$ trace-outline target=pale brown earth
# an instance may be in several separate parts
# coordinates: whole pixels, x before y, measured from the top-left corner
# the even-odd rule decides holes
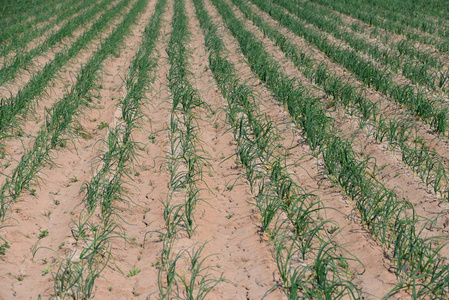
[[[80,250],[71,231],[83,216],[85,188],[99,170],[109,132],[121,124],[120,100],[127,95],[126,80],[131,63],[141,44],[145,27],[154,12],[157,0],[148,0],[148,5],[131,29],[119,51],[104,61],[97,80],[91,107],[82,107],[67,134],[68,142],[50,153],[53,164],[43,165],[32,191],[24,191],[9,211],[7,220],[0,225],[0,237],[11,244],[0,258],[0,299],[54,299],[53,277],[60,262]],[[205,105],[194,109],[199,137],[197,152],[206,158],[202,180],[197,183],[201,200],[194,210],[195,232],[190,238],[183,230],[174,241],[173,251],[184,255],[177,266],[178,275],[188,278],[190,273],[185,250],[190,251],[204,246],[201,256],[210,278],[226,278],[211,290],[205,299],[287,299],[278,285],[281,281],[270,241],[261,230],[261,216],[254,204],[256,191],[252,191],[245,177],[245,171],[235,154],[237,146],[226,115],[227,103],[214,80],[208,61],[208,53],[192,0],[184,0],[188,19],[188,79]],[[170,200],[178,203],[184,199],[185,190],[172,193],[169,186],[170,176],[168,165],[171,154],[169,130],[173,98],[168,86],[169,62],[166,50],[171,36],[174,0],[168,0],[162,18],[161,33],[152,55],[156,62],[142,108],[143,117],[132,133],[133,140],[138,144],[136,158],[129,162],[130,174],[124,181],[123,186],[127,201],[121,207],[117,220],[122,238],[113,238],[111,244],[112,259],[95,283],[95,299],[160,299],[158,275],[163,245],[160,233],[165,231],[164,204]],[[301,132],[283,107],[251,70],[237,43],[210,0],[205,0],[204,4],[225,44],[227,57],[236,67],[239,79],[252,87],[258,107],[276,126],[279,148],[285,149],[286,170],[304,191],[316,195],[324,208],[315,218],[332,222],[339,229],[330,234],[332,241],[358,259],[349,262],[348,277],[360,290],[365,299],[380,299],[398,284],[385,248],[370,235],[359,218],[353,202],[328,178],[321,158],[314,155]],[[435,226],[424,230],[425,237],[449,233],[449,204],[429,189],[412,170],[403,163],[399,153],[385,142],[380,144],[371,137],[369,126],[361,127],[361,120],[337,106],[328,111],[341,135],[351,142],[360,159],[369,157],[376,168],[379,182],[412,204],[418,215],[428,218],[438,218]],[[91,43],[61,69],[41,97],[36,98],[33,110],[19,117],[18,127],[0,139],[1,148],[4,153],[0,158],[0,185],[4,184],[26,150],[30,149],[39,130],[44,126],[46,110],[57,103],[75,84],[77,74],[135,3],[133,0]],[[302,74],[282,52],[228,0],[222,0],[230,5],[238,18],[244,21],[246,29],[254,33],[290,77],[298,79],[323,104],[329,103],[328,97]],[[17,78],[0,87],[2,97],[16,94],[35,72],[41,69],[54,58],[55,53],[68,47],[90,27],[96,19],[92,19],[56,47],[35,58],[28,69],[19,74]],[[335,63],[311,45],[282,27],[252,4],[253,10],[289,38],[298,48],[311,55],[318,63],[324,62],[339,76],[349,81],[356,88],[364,85],[348,71]],[[434,132],[420,120],[416,120],[417,132],[423,136],[423,142],[449,162],[449,144],[446,138]],[[366,87],[367,97],[375,102],[389,118],[408,112],[392,103],[388,97]],[[393,295],[390,299],[412,299],[411,295],[403,291]],[[369,28],[363,36],[375,44],[381,41],[369,37]],[[360,22],[342,14],[349,27],[352,22]],[[42,239],[37,238],[44,229],[50,234]],[[440,254],[449,256],[449,249],[446,245]],[[141,271],[133,276],[127,276],[133,268]],[[24,51],[36,46],[38,41],[32,41]],[[397,82],[408,82],[398,74]],[[395,42],[405,37],[392,35]],[[95,222],[101,222],[99,214],[94,216]],[[388,50],[389,43],[382,43],[382,47]]]

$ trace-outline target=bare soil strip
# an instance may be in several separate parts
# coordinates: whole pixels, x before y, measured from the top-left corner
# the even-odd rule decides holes
[[[208,242],[202,253],[204,257],[211,255],[208,265],[221,267],[212,269],[216,278],[222,275],[231,283],[220,283],[208,297],[220,299],[260,299],[275,284],[274,280],[277,276],[276,265],[269,251],[269,247],[261,241],[256,224],[258,223],[254,213],[255,207],[248,203],[251,199],[250,187],[243,178],[239,178],[243,170],[234,162],[235,147],[232,135],[226,123],[226,117],[224,113],[226,101],[219,93],[206,59],[207,55],[205,51],[204,38],[196,16],[192,1],[186,1],[186,10],[189,21],[189,29],[192,34],[191,42],[189,46],[192,55],[190,61],[192,68],[192,82],[198,91],[201,98],[216,113],[212,115],[206,111],[203,112],[199,124],[204,150],[207,155],[210,165],[209,174],[205,174],[202,197],[205,200],[198,205],[198,213],[196,235],[189,242],[202,244]],[[269,295],[268,299],[279,299],[281,293],[277,292]]]

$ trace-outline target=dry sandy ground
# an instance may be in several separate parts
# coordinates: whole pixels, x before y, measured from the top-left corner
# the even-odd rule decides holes
[[[38,183],[29,191],[25,191],[10,210],[8,220],[0,226],[0,236],[11,245],[0,258],[0,299],[48,299],[54,294],[53,278],[59,262],[72,253],[77,246],[72,231],[82,212],[85,188],[98,170],[109,130],[119,123],[120,101],[127,93],[125,81],[132,60],[140,46],[145,28],[154,11],[157,0],[149,0],[146,9],[138,18],[117,54],[106,59],[99,74],[93,106],[79,111],[66,145],[51,152],[52,164],[45,164],[40,171]],[[181,253],[204,246],[201,256],[210,278],[225,278],[205,299],[286,299],[279,287],[280,277],[270,242],[260,229],[260,216],[253,203],[255,195],[245,177],[245,171],[235,158],[236,146],[226,115],[227,103],[215,82],[208,63],[208,54],[192,0],[185,0],[190,38],[188,45],[189,80],[206,106],[195,109],[201,154],[208,159],[199,186],[201,200],[195,209],[195,233],[191,238],[182,232],[174,242],[174,252]],[[169,59],[166,51],[171,34],[174,0],[168,0],[162,19],[162,32],[153,53],[157,63],[152,72],[153,81],[148,85],[142,119],[131,136],[138,145],[136,159],[129,164],[133,171],[123,185],[128,202],[120,214],[120,231],[126,238],[112,238],[111,249],[112,259],[95,283],[95,299],[158,299],[160,262],[163,244],[158,233],[164,231],[164,203],[170,196],[168,162],[170,150],[169,137],[170,116],[173,98],[168,86]],[[205,0],[205,7],[220,31],[230,61],[236,65],[240,79],[253,87],[260,108],[278,128],[279,145],[288,149],[287,170],[301,187],[319,197],[327,208],[321,217],[338,224],[339,229],[332,240],[359,259],[349,264],[352,282],[360,289],[365,299],[380,299],[398,283],[380,242],[375,241],[355,215],[354,204],[327,178],[321,161],[312,155],[300,130],[296,128],[284,107],[280,106],[265,86],[252,72],[235,40],[210,0]],[[447,204],[424,185],[419,178],[386,143],[378,143],[365,131],[359,128],[359,120],[339,108],[328,113],[336,119],[338,128],[349,138],[358,142],[354,144],[357,152],[370,157],[380,169],[381,182],[389,188],[398,190],[400,196],[412,203],[418,214],[431,218],[448,208]],[[75,76],[136,1],[131,1],[120,16],[116,17],[104,31],[61,70],[35,106],[33,115],[19,121],[21,131],[1,140],[5,154],[0,159],[0,185],[4,183],[17,165],[24,152],[32,146],[35,137],[45,120],[45,112],[68,92],[75,82]],[[56,47],[33,59],[31,72],[25,69],[13,80],[0,87],[2,95],[16,94],[29,80],[32,74],[54,58],[55,53],[70,45],[96,21],[91,20]],[[300,48],[311,55],[319,62],[325,62],[340,76],[357,86],[363,85],[344,68],[331,62],[325,55],[286,29],[253,6],[254,10],[272,25],[276,27]],[[263,42],[265,47],[282,66],[286,73],[312,88],[324,103],[328,98],[300,73],[284,55],[256,26],[246,19],[245,26]],[[449,144],[417,120],[424,142],[441,156],[449,160]],[[368,97],[374,101],[390,116],[403,111],[378,92],[369,89]],[[443,231],[428,230],[427,235],[448,234],[449,215],[443,214],[435,225]],[[179,273],[187,275],[190,271],[184,258],[179,265]],[[242,13],[227,0],[223,0],[232,6],[238,18],[245,19]],[[409,299],[410,295],[399,292],[393,299]],[[446,246],[441,253],[447,257],[449,250]],[[128,276],[133,269],[140,271],[133,276]],[[348,17],[347,22],[357,22]],[[41,238],[44,231],[49,235]]]

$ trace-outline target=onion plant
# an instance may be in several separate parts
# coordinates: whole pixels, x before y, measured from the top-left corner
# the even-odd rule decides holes
[[[92,298],[96,279],[106,267],[112,257],[111,248],[114,239],[126,237],[119,224],[121,217],[117,214],[124,209],[123,203],[126,199],[123,193],[123,179],[130,176],[132,162],[136,159],[136,145],[132,138],[132,133],[137,127],[142,116],[140,108],[144,101],[146,88],[153,80],[150,74],[155,65],[153,54],[155,43],[160,34],[161,15],[166,4],[166,0],[159,0],[154,13],[145,30],[143,40],[130,68],[130,73],[126,80],[127,94],[120,102],[121,110],[121,121],[115,128],[111,129],[105,142],[107,149],[101,157],[101,165],[87,186],[86,193],[84,197],[85,209],[81,212],[78,223],[73,223],[72,230],[74,237],[84,248],[75,260],[75,252],[61,262],[56,273],[54,273],[54,296],[62,298]],[[128,16],[119,26],[116,32],[123,34],[110,41],[118,42],[146,5],[146,1],[139,1],[133,8]],[[94,216],[97,211],[101,217],[98,222]]]
[[[398,115],[386,116],[381,113],[376,103],[364,96],[368,91],[362,87],[357,87],[342,79],[323,62],[319,63],[313,58],[299,49],[275,28],[267,24],[265,20],[254,12],[243,0],[232,0],[252,22],[262,30],[265,35],[273,41],[305,76],[319,86],[332,99],[334,105],[342,105],[350,115],[357,114],[362,120],[360,126],[365,128],[367,123],[371,125],[370,130],[373,137],[380,142],[388,141],[391,146],[400,150],[403,161],[417,173],[424,183],[445,200],[449,199],[449,171],[446,166],[446,158],[431,150],[421,142],[424,138],[419,133],[414,119],[407,116]]]
[[[217,84],[228,102],[226,110],[237,144],[236,155],[245,169],[247,179],[256,195],[254,204],[261,213],[261,228],[270,238],[276,250],[273,254],[277,262],[282,281],[281,288],[289,299],[304,298],[315,299],[320,298],[337,299],[345,297],[357,298],[359,294],[354,285],[344,279],[342,267],[334,262],[321,269],[320,261],[332,261],[332,256],[341,251],[339,247],[331,249],[326,245],[332,244],[325,232],[326,222],[319,222],[316,218],[322,206],[315,196],[304,191],[294,182],[287,170],[283,148],[280,144],[276,128],[265,115],[260,113],[251,88],[241,83],[234,66],[226,58],[226,48],[218,33],[217,27],[213,24],[201,0],[194,1],[199,21],[205,36],[205,42],[209,55],[210,66]],[[300,275],[307,274],[307,280],[302,280]],[[322,257],[315,255],[322,252]],[[348,259],[341,256],[342,261]]]
[[[102,44],[101,48],[93,55],[77,77],[77,81],[70,91],[59,101],[52,107],[47,110],[47,117],[42,127],[34,141],[33,147],[25,152],[16,168],[11,175],[7,178],[5,183],[0,189],[0,219],[2,223],[6,221],[8,214],[8,210],[14,202],[20,196],[22,189],[28,189],[31,183],[37,181],[36,177],[46,161],[51,163],[50,152],[58,147],[63,146],[66,138],[64,136],[81,106],[88,106],[91,101],[91,93],[96,87],[96,83],[97,75],[103,61],[111,54],[115,52],[115,45],[120,44],[139,14],[145,6],[145,0],[139,0],[133,7],[126,17],[106,40]]]
[[[410,85],[396,83],[392,78],[392,74],[386,69],[381,69],[371,62],[365,60],[357,54],[357,52],[348,48],[336,45],[326,37],[312,28],[309,27],[281,9],[279,6],[275,5],[271,2],[256,0],[252,0],[259,8],[268,13],[282,25],[292,30],[295,34],[304,38],[309,42],[313,44],[335,62],[341,64],[350,71],[360,80],[368,86],[373,88],[383,93],[402,106],[407,108],[412,114],[417,116],[430,125],[435,131],[445,134],[448,120],[446,109],[438,100],[430,98],[426,94]]]
[[[399,198],[394,191],[387,189],[378,181],[375,169],[371,168],[368,161],[360,159],[352,148],[350,142],[339,137],[335,129],[331,118],[316,118],[327,115],[319,100],[308,95],[307,88],[303,87],[300,82],[292,80],[280,70],[280,66],[274,61],[266,51],[262,43],[256,39],[253,34],[245,29],[243,22],[236,17],[230,7],[221,0],[212,1],[223,18],[224,22],[238,42],[252,69],[267,86],[278,100],[286,107],[296,124],[302,128],[307,138],[307,142],[314,147],[316,154],[322,158],[330,179],[341,186],[342,190],[353,199],[364,225],[384,246],[387,254],[394,265],[399,267],[394,271],[401,283],[401,288],[412,288],[419,297],[443,297],[449,293],[446,278],[449,271],[449,266],[444,262],[445,258],[439,254],[441,247],[434,248],[432,239],[424,238],[419,216],[414,212],[411,204]]]
[[[21,51],[17,53],[11,63],[3,65],[3,66],[0,70],[0,85],[2,85],[6,82],[14,79],[20,69],[21,70],[29,66],[33,58],[43,53],[63,41],[63,39],[69,36],[77,29],[89,20],[93,18],[103,10],[110,4],[111,0],[104,0],[97,5],[95,5],[96,0],[91,0],[84,5],[88,6],[93,3],[95,4],[85,11],[81,11],[77,16],[72,19],[63,26],[55,33],[49,36],[45,41],[29,51]]]
[[[42,70],[34,74],[28,83],[14,96],[0,100],[0,139],[4,138],[7,134],[5,132],[13,130],[10,128],[17,128],[17,114],[26,114],[34,101],[44,92],[50,81],[54,79],[57,73],[69,60],[73,58],[87,45],[96,37],[100,34],[103,29],[108,25],[111,20],[119,14],[121,10],[129,4],[131,0],[123,0],[102,15],[98,21],[93,24],[91,28],[76,40],[69,48],[64,51],[56,53],[54,60],[48,62]]]

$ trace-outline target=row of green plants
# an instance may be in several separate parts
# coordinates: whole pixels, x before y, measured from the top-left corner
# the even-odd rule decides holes
[[[343,26],[349,26],[354,31],[371,37],[383,42],[388,47],[397,51],[402,55],[407,56],[412,60],[416,59],[418,61],[436,69],[443,67],[443,61],[437,56],[431,53],[430,51],[416,47],[415,43],[404,38],[399,41],[395,41],[390,32],[385,31],[368,25],[358,20],[352,21],[346,21],[338,14],[333,10],[328,7],[319,5],[312,2],[307,2],[308,5],[312,5]]]
[[[93,96],[92,92],[99,87],[96,83],[98,73],[105,59],[118,52],[117,46],[123,41],[125,35],[129,33],[130,27],[135,21],[140,12],[146,7],[146,0],[139,0],[133,6],[123,20],[104,41],[101,46],[83,67],[77,77],[77,81],[70,91],[63,96],[64,97],[46,111],[45,121],[37,135],[31,148],[27,150],[21,158],[18,165],[8,177],[3,185],[0,189],[0,218],[2,226],[9,217],[9,209],[19,197],[23,190],[27,190],[34,184],[38,184],[39,179],[38,174],[44,166],[52,163],[50,153],[59,147],[65,147],[68,139],[65,135],[73,122],[75,117],[79,112],[80,107],[88,107],[92,101]]]
[[[446,106],[439,100],[426,94],[422,88],[407,84],[403,84],[397,83],[394,79],[394,75],[389,69],[378,67],[373,63],[364,59],[355,50],[341,46],[337,46],[323,35],[314,30],[307,29],[305,25],[288,15],[286,23],[294,23],[295,31],[296,34],[300,34],[299,31],[303,31],[301,35],[314,44],[334,61],[341,64],[357,76],[361,81],[388,96],[393,100],[406,107],[415,115],[421,118],[432,126],[435,130],[444,134],[447,128],[447,115],[448,110]],[[285,7],[293,13],[305,17],[289,2],[280,0],[276,2]],[[442,87],[447,82],[447,74],[443,74],[436,79],[432,77],[431,80],[441,81]],[[361,40],[350,44],[358,48],[364,48],[366,43]],[[324,20],[321,16],[316,19]],[[337,30],[333,28],[333,33]],[[357,43],[362,43],[360,47]]]
[[[234,138],[237,142],[236,155],[246,172],[246,177],[256,195],[254,204],[259,210],[261,217],[261,229],[270,238],[281,279],[280,287],[289,299],[338,299],[348,297],[354,299],[360,298],[359,291],[349,280],[348,260],[352,259],[343,248],[336,245],[328,234],[327,228],[337,225],[327,221],[320,221],[318,217],[323,208],[321,203],[316,196],[303,190],[294,180],[287,170],[289,166],[286,160],[289,151],[278,142],[281,138],[276,127],[266,114],[260,112],[253,90],[239,79],[235,66],[226,57],[226,48],[218,33],[217,26],[213,24],[205,8],[202,0],[194,0],[198,18],[205,36],[206,47],[209,52],[209,64],[217,84],[228,103],[226,108],[227,118],[234,133]]]
[[[13,25],[2,27],[5,29],[0,32],[0,40],[2,40],[0,47],[0,58],[9,54],[13,51],[24,48],[28,42],[38,38],[77,12],[82,8],[86,7],[82,0],[78,0],[71,2],[64,2],[58,5],[50,1],[49,4],[42,7],[38,10],[34,10],[31,12],[31,16],[35,16],[29,21],[27,21]],[[30,15],[20,15],[22,16],[15,17],[14,20],[21,20],[30,18]]]
[[[445,244],[436,238],[426,238],[422,218],[415,213],[411,204],[399,198],[394,191],[384,187],[377,178],[376,171],[368,159],[361,158],[353,149],[350,142],[338,136],[333,119],[327,115],[319,99],[309,96],[310,92],[299,82],[286,76],[277,64],[266,51],[262,43],[256,39],[254,35],[245,29],[244,23],[235,16],[230,6],[220,0],[212,0],[226,25],[238,42],[252,69],[286,108],[297,125],[303,130],[308,144],[314,153],[323,160],[325,169],[330,179],[341,187],[342,191],[353,200],[363,224],[369,231],[384,247],[386,256],[390,261],[399,283],[392,292],[404,288],[415,298],[431,297],[435,298],[448,296],[449,290],[449,268],[444,259],[439,253]]]
[[[80,12],[77,16],[70,20],[56,32],[50,36],[43,42],[36,47],[28,51],[21,51],[17,53],[10,63],[5,64],[0,70],[0,85],[12,80],[16,77],[19,71],[29,67],[32,62],[32,59],[42,54],[63,41],[63,39],[72,35],[75,30],[92,19],[102,11],[110,4],[111,0],[104,0],[95,6],[97,0],[85,1],[84,5],[90,7],[89,9]],[[84,7],[83,6],[79,6],[80,10]]]
[[[319,4],[330,7],[335,10],[360,20],[368,24],[385,30],[392,33],[404,35],[408,39],[417,42],[435,47],[438,51],[445,52],[449,50],[449,41],[445,38],[441,38],[430,35],[426,35],[415,31],[397,22],[394,22],[387,19],[379,18],[376,14],[377,10],[370,10],[358,8],[357,1],[348,1],[344,2],[336,0],[314,0],[313,2],[319,3]]]
[[[300,18],[313,24],[322,30],[345,42],[355,50],[368,54],[375,60],[386,66],[396,73],[401,70],[401,74],[412,82],[426,87],[432,90],[446,90],[449,77],[449,72],[440,69],[436,69],[426,61],[425,63],[419,62],[412,58],[405,59],[400,53],[381,47],[377,44],[368,42],[363,38],[359,38],[353,33],[347,30],[347,27],[343,23],[340,18],[333,18],[322,9],[314,5],[303,5],[300,7],[289,1],[279,1],[278,3]],[[401,46],[408,41],[403,40]],[[326,18],[322,17],[326,14]]]
[[[243,0],[231,0],[237,5],[244,15],[263,31],[264,35],[273,41],[306,77],[320,87],[330,98],[330,104],[343,106],[350,115],[357,114],[363,121],[358,123],[361,128],[367,128],[369,123],[371,135],[379,142],[388,141],[390,146],[400,150],[404,162],[418,174],[423,182],[444,199],[449,200],[449,170],[446,166],[447,159],[432,150],[425,144],[424,139],[419,133],[415,120],[405,115],[397,114],[389,116],[382,114],[377,104],[364,96],[369,92],[362,87],[357,88],[350,83],[342,79],[323,62],[318,62],[313,58],[299,49],[275,28],[267,24],[262,17],[257,14]]]
[[[208,164],[204,152],[200,146],[198,120],[195,114],[199,107],[206,107],[204,103],[188,80],[188,52],[186,46],[190,40],[191,33],[188,26],[188,21],[185,11],[185,3],[181,0],[175,0],[171,36],[167,52],[169,57],[170,67],[168,78],[173,103],[171,112],[169,132],[170,146],[168,161],[168,169],[170,174],[169,193],[164,204],[164,229],[159,235],[162,245],[158,269],[158,286],[160,299],[206,299],[211,290],[220,283],[225,281],[224,277],[216,278],[210,274],[209,269],[205,264],[209,256],[203,257],[202,253],[207,243],[179,250],[175,250],[176,243],[180,229],[184,230],[190,239],[194,233],[195,227],[194,212],[196,206],[201,199],[198,184],[202,179],[203,168]],[[179,197],[185,197],[184,201],[179,202]],[[181,272],[183,268],[187,272]]]
[[[435,1],[437,2],[431,2],[424,0],[394,0],[390,1],[386,0],[382,0],[374,2],[364,0],[360,2],[362,3],[371,4],[393,12],[401,12],[409,14],[409,16],[416,16],[417,18],[422,15],[423,16],[429,16],[439,23],[444,23],[447,19],[447,15],[448,9],[447,5],[443,2]],[[437,17],[442,19],[436,19]]]
[[[435,16],[429,16],[426,10],[428,6],[424,6],[419,9],[415,6],[407,2],[408,6],[401,2],[383,1],[377,1],[373,3],[369,1],[356,1],[358,2],[349,1],[355,4],[355,7],[366,12],[372,13],[376,18],[385,20],[399,26],[409,27],[438,36],[442,38],[449,38],[449,33],[447,19],[439,18]],[[409,13],[405,13],[408,7]],[[379,9],[380,6],[384,9]]]
[[[204,102],[200,98],[197,91],[188,80],[188,55],[187,44],[190,40],[190,33],[183,1],[175,1],[174,7],[173,28],[167,52],[169,58],[170,66],[168,77],[172,100],[172,106],[169,131],[170,149],[168,164],[170,175],[170,197],[186,194],[183,203],[172,203],[170,210],[176,211],[170,224],[174,231],[175,227],[182,226],[190,238],[193,234],[195,229],[194,212],[197,203],[201,201],[198,183],[202,181],[203,168],[208,164],[205,154],[200,145],[198,120],[196,115],[199,107],[206,107]]]
[[[16,2],[15,5],[11,5],[9,10],[7,7],[8,5],[6,0],[0,9],[2,9],[2,18],[0,21],[0,25],[2,26],[0,30],[0,35],[5,41],[12,36],[10,36],[9,32],[13,28],[21,28],[28,23],[35,22],[36,17],[32,17],[34,13],[41,13],[45,14],[49,10],[57,11],[60,7],[56,0],[52,0],[47,3],[42,1],[34,6],[24,5],[24,3]],[[38,22],[34,24],[39,24],[39,20]]]
[[[114,239],[123,239],[130,242],[120,224],[122,220],[120,213],[127,209],[129,200],[124,193],[123,182],[133,174],[132,166],[136,159],[137,143],[133,141],[132,136],[133,131],[138,128],[142,115],[141,107],[145,100],[145,94],[149,86],[154,80],[152,73],[156,65],[154,54],[154,46],[160,34],[161,17],[166,1],[160,0],[156,5],[154,13],[145,29],[144,35],[141,45],[130,66],[129,74],[125,80],[127,93],[119,104],[121,111],[120,121],[115,127],[110,129],[107,138],[104,142],[107,150],[101,155],[101,160],[96,173],[85,187],[85,194],[83,200],[84,208],[80,214],[77,222],[73,222],[71,230],[73,237],[77,243],[77,249],[59,263],[57,270],[53,275],[54,283],[54,291],[53,296],[56,298],[89,299],[94,296],[95,281],[113,258],[111,251],[112,244]],[[129,274],[134,275],[138,269],[134,268]],[[145,1],[141,1],[138,5],[145,5]]]
[[[414,115],[419,117],[436,131],[445,134],[447,130],[448,122],[448,108],[443,106],[438,100],[429,98],[424,92],[410,85],[397,83],[393,80],[392,75],[388,70],[381,70],[371,62],[365,60],[357,54],[354,50],[335,45],[333,42],[315,30],[305,25],[276,5],[272,2],[266,2],[258,0],[253,1],[260,9],[270,14],[270,16],[297,35],[304,38],[323,52],[332,60],[337,63],[342,65],[368,86],[373,88],[381,92],[397,103],[406,108]]]
[[[0,141],[6,137],[20,133],[20,129],[17,116],[22,115],[26,116],[29,112],[30,108],[39,98],[64,65],[72,59],[92,41],[101,34],[106,27],[132,0],[122,0],[116,5],[104,13],[99,20],[94,23],[89,30],[84,33],[68,48],[60,52],[56,53],[54,59],[45,65],[43,69],[35,73],[27,84],[19,90],[17,94],[8,98],[2,98],[0,101]]]
[[[389,68],[396,73],[400,70],[402,75],[408,79],[413,83],[421,85],[432,90],[445,90],[449,81],[449,72],[442,69],[435,69],[427,62],[423,63],[419,62],[414,59],[407,59],[403,58],[400,52],[395,52],[381,47],[377,44],[366,41],[366,39],[357,37],[355,34],[347,30],[340,18],[333,18],[324,10],[317,6],[304,3],[301,7],[290,1],[283,0],[275,2],[281,5],[300,18],[313,24],[318,28],[345,42],[353,49],[362,53],[368,54],[376,61]],[[401,43],[404,44],[405,40]]]
[[[0,9],[0,11],[3,17],[0,21],[1,28],[0,33],[7,31],[9,27],[18,25],[22,23],[25,23],[30,20],[35,13],[40,13],[49,9],[53,7],[53,8],[58,9],[58,0],[42,1],[34,5],[30,5],[25,1],[4,0]]]
[[[26,13],[31,7],[27,5],[26,6],[26,1],[21,1],[5,0],[0,8],[0,12],[7,18],[24,13]],[[36,5],[38,7],[43,4],[42,2]]]

